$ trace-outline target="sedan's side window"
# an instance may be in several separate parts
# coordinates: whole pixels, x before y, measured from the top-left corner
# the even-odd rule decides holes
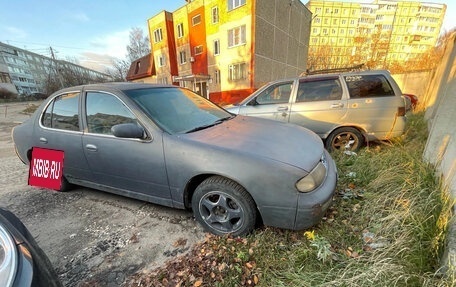
[[[89,133],[104,134],[112,134],[111,127],[118,124],[127,123],[137,123],[136,117],[133,114],[117,97],[109,94],[97,92],[87,92],[86,101],[87,124]]]
[[[50,128],[66,130],[73,131],[79,131],[79,115],[78,111],[79,103],[79,93],[70,93],[57,96],[52,101],[47,107],[43,115],[41,122],[43,126]]]
[[[305,80],[300,82],[299,85],[296,102],[304,102],[321,101],[336,100],[340,100],[342,96],[342,89],[340,83],[338,79],[320,79],[311,81]]]
[[[289,82],[281,83],[273,85],[270,86],[260,93],[256,98],[256,103],[259,104],[277,104],[288,103],[291,93],[293,82],[291,81]]]

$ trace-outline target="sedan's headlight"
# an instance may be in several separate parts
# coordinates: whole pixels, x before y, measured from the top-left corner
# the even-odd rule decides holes
[[[7,230],[0,224],[0,286],[8,286],[6,287],[12,286],[16,271],[17,267],[17,253],[16,247],[12,238]]]
[[[309,192],[315,189],[320,186],[323,182],[325,178],[326,174],[326,169],[325,162],[322,157],[322,159],[312,171],[306,176],[299,180],[296,184],[296,188],[301,192]]]

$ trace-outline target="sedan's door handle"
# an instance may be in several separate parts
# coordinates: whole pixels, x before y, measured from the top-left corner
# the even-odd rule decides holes
[[[345,105],[342,103],[336,103],[338,104],[333,104],[329,107],[334,108],[341,108]]]
[[[97,146],[92,144],[87,144],[86,147],[86,149],[90,151],[95,151],[93,152],[97,151]]]
[[[281,106],[277,108],[277,111],[287,111],[288,109],[288,107],[286,106]]]
[[[41,138],[40,136],[39,141],[43,143],[47,143],[48,142],[46,138],[42,137]]]

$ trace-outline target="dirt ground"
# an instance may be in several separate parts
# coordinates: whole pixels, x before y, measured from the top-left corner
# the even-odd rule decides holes
[[[123,197],[86,188],[79,188],[63,193],[27,186],[28,167],[22,163],[16,155],[11,137],[11,128],[27,119],[29,115],[22,113],[30,104],[40,104],[36,103],[0,104],[0,205],[12,211],[23,221],[53,264],[64,286],[77,286],[85,282],[100,286],[120,286],[128,275],[141,270],[149,270],[160,265],[168,259],[184,253],[196,242],[204,238],[204,232],[194,219],[191,212],[183,210],[177,210]]]

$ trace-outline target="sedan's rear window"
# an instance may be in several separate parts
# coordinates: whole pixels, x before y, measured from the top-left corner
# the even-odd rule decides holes
[[[78,114],[79,100],[79,93],[70,93],[55,97],[47,107],[43,115],[41,123],[44,127],[66,130],[75,131],[79,131],[79,118]]]
[[[354,75],[352,76],[345,76],[345,80],[347,84],[350,96],[350,98],[363,98],[374,97],[395,96],[394,91],[391,86],[387,79],[382,75]]]

